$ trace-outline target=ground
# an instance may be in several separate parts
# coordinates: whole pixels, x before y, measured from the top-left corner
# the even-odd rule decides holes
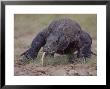
[[[68,56],[66,55],[60,55],[56,54],[54,58],[49,58],[51,57],[44,58],[44,65],[45,66],[41,65],[41,57],[43,53],[41,49],[38,55],[37,59],[30,61],[31,62],[24,65],[19,61],[20,57],[20,54],[26,50],[27,49],[28,49],[31,43],[33,38],[44,28],[49,25],[50,22],[56,19],[63,18],[67,17],[74,20],[78,22],[84,30],[90,34],[93,40],[92,49],[93,52],[97,53],[97,15],[95,14],[83,14],[75,15],[77,14],[71,15],[34,15],[25,15],[15,14],[14,19],[14,40],[14,75],[17,76],[42,76],[40,75],[45,76],[96,76],[97,74],[97,56],[92,55],[92,57],[87,59],[87,61],[85,64],[80,61],[77,61],[80,59],[76,59],[73,63],[68,62]]]

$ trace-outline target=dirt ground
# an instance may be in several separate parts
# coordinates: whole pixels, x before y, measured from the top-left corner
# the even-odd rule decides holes
[[[44,66],[32,63],[28,64],[23,66],[22,63],[19,62],[19,60],[16,60],[15,63],[14,68],[15,66],[15,76],[96,76],[97,74],[97,67],[95,65],[97,64],[94,64],[94,67],[93,65],[85,64],[78,64],[80,63],[76,64],[72,64],[60,65],[48,65]]]
[[[55,15],[51,15],[49,19],[48,17],[50,16],[44,16],[38,15],[34,16],[28,15],[15,15],[15,28],[14,26],[15,31],[14,42],[15,40],[14,49],[14,75],[17,76],[97,76],[97,56],[92,55],[92,57],[87,59],[86,63],[82,63],[82,61],[77,61],[80,59],[75,59],[74,63],[72,63],[68,62],[68,60],[67,56],[63,55],[56,55],[55,58],[52,58],[48,59],[44,58],[44,66],[42,65],[41,64],[42,48],[40,51],[37,58],[38,59],[32,60],[28,63],[24,65],[20,60],[20,54],[24,52],[25,50],[29,48],[32,40],[41,29],[47,25],[49,21],[53,20],[54,16]],[[77,15],[71,16],[69,15],[68,17],[72,18],[75,17],[75,19],[85,28],[90,30],[87,30],[87,32],[91,35],[93,39],[92,50],[93,52],[97,53],[97,43],[96,36],[97,38],[96,23],[96,15],[87,15],[81,16],[83,15],[75,16]],[[39,22],[36,22],[36,18],[37,20]],[[90,22],[87,22],[91,20],[91,24]],[[40,18],[40,16],[43,17],[43,18]],[[42,21],[40,20],[42,19]],[[91,29],[89,29],[90,27]],[[55,17],[56,19],[56,16]],[[86,23],[88,24],[85,24]],[[30,30],[31,29],[33,30]]]

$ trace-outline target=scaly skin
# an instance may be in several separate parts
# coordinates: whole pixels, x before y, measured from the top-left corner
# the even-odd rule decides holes
[[[37,35],[33,40],[31,44],[31,46],[28,50],[21,54],[21,56],[23,55],[28,59],[34,59],[36,58],[39,51],[41,47],[43,47],[43,51],[47,53],[45,54],[49,54],[54,55],[54,53],[64,54],[73,53],[76,51],[78,51],[77,56],[80,57],[90,57],[91,55],[91,49],[92,39],[89,34],[83,31],[78,23],[69,19],[61,19],[59,20],[53,21],[50,25],[41,32],[38,34]]]

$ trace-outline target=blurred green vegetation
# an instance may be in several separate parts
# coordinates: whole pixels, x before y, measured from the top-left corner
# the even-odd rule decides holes
[[[65,18],[69,18],[76,21],[77,22],[81,25],[82,29],[86,30],[87,32],[91,34],[91,36],[95,39],[97,35],[97,15],[95,14],[15,14],[14,19],[15,25],[14,30],[15,28],[15,37],[18,37],[25,34],[26,33],[37,33],[41,31],[41,30],[47,26],[53,21],[57,19]]]

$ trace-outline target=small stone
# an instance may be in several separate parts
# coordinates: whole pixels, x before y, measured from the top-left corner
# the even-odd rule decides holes
[[[74,75],[78,75],[78,72],[75,70],[71,70],[67,73],[71,76]]]
[[[79,69],[81,70],[77,70],[78,74],[81,76],[88,76],[89,74],[86,69]]]
[[[60,70],[57,70],[51,73],[51,75],[56,76],[65,76],[66,75],[66,71],[62,69],[58,69]]]

